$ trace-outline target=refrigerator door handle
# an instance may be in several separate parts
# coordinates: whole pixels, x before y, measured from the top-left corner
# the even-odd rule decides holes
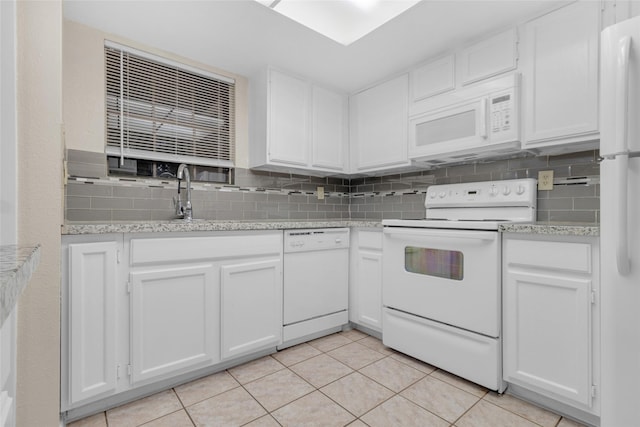
[[[628,152],[627,136],[628,104],[629,68],[631,37],[625,36],[618,41],[617,69],[616,94],[616,99],[618,103],[616,110],[616,114],[615,150],[616,154]]]
[[[627,234],[628,228],[628,152],[628,106],[629,68],[631,39],[628,35],[618,40],[616,88],[616,98],[617,104],[615,112],[616,119],[615,126],[615,149],[616,155],[613,161],[615,161],[617,198],[614,205],[617,210],[616,233],[617,244],[616,253],[616,261],[619,274],[626,275],[630,272],[630,263],[628,251],[628,238]]]
[[[619,154],[613,159],[616,172],[616,183],[618,199],[615,201],[614,205],[617,210],[617,220],[615,225],[616,233],[615,233],[617,242],[616,255],[617,268],[620,275],[627,275],[630,271],[630,262],[628,250],[628,158],[628,154]]]

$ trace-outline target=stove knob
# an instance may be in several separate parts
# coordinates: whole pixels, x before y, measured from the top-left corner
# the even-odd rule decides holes
[[[437,194],[435,191],[431,191],[433,192],[429,192],[429,197],[432,199],[436,198]]]
[[[445,191],[441,191],[439,194],[440,199],[441,198],[444,198],[446,196],[446,192]]]
[[[492,196],[496,196],[498,193],[498,188],[494,185],[492,185],[489,190],[489,195]]]
[[[505,196],[510,194],[511,193],[511,189],[507,186],[504,186],[502,191]]]
[[[521,185],[518,185],[516,189],[516,193],[519,195],[522,195],[526,190],[525,186]]]

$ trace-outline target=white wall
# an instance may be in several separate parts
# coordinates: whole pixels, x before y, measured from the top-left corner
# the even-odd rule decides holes
[[[0,1],[0,142],[0,245],[15,244],[17,238],[16,215],[17,195],[16,182],[16,118],[15,114],[16,102],[16,81],[15,68],[16,64],[15,33],[15,1],[11,0]]]
[[[22,244],[41,243],[41,262],[20,299],[18,309],[17,426],[59,426],[60,383],[60,263],[62,211],[63,207],[61,123],[62,117],[62,0],[39,1],[19,0],[17,4],[17,114],[18,158],[18,242]]]
[[[146,46],[134,41],[121,38],[65,19],[64,23],[63,54],[63,68],[64,118],[66,133],[66,148],[104,153],[105,137],[105,118],[104,39],[110,40],[218,74],[234,78],[236,83],[236,167],[248,168],[248,81],[245,77],[227,72],[216,68]]]

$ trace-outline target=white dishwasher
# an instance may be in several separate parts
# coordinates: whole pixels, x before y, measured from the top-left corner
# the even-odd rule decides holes
[[[340,330],[342,326],[348,323],[349,228],[326,228],[324,229],[310,229],[286,230],[284,236],[284,249],[283,332],[283,343],[280,348],[286,347]]]

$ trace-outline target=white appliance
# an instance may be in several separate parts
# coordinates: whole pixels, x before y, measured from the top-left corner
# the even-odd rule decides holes
[[[409,129],[409,158],[416,163],[429,166],[445,163],[465,161],[485,157],[517,152],[520,147],[519,112],[519,98],[520,76],[517,72],[512,74],[448,93],[442,94],[417,103],[410,108]]]
[[[283,341],[281,348],[288,347],[309,339],[335,332],[348,322],[349,228],[328,228],[324,229],[285,230],[284,237]]]
[[[385,345],[493,390],[503,391],[501,347],[501,240],[497,227],[504,222],[530,222],[536,219],[536,180],[532,179],[514,180],[430,186],[425,197],[426,220],[383,220],[383,341]]]
[[[601,163],[601,276],[602,302],[601,311],[602,403],[601,426],[606,427],[640,426],[640,18],[634,18],[607,28],[601,34],[601,86],[600,127],[601,131],[600,154],[604,159]]]

